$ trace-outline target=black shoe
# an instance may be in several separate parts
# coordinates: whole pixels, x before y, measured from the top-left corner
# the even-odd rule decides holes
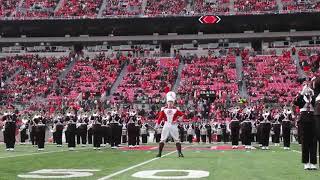
[[[185,156],[181,153],[179,153],[178,157],[183,157]]]
[[[161,154],[157,154],[156,158],[157,157],[160,158],[161,156]]]

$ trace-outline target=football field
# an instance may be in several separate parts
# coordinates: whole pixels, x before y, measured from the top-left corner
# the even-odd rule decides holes
[[[99,151],[94,150],[90,147],[78,148],[74,151],[70,151],[65,147],[59,148],[52,145],[47,145],[45,151],[39,152],[35,148],[30,145],[17,145],[15,152],[6,152],[3,144],[1,145],[0,154],[0,180],[28,179],[63,179],[97,180],[110,179],[132,179],[136,180],[141,179],[184,179],[237,180],[303,180],[319,180],[320,176],[320,171],[304,171],[301,162],[300,146],[295,144],[293,145],[291,150],[284,150],[280,147],[276,147],[270,146],[270,150],[260,150],[257,146],[257,149],[248,151],[243,149],[235,150],[230,149],[230,145],[207,145],[196,145],[183,144],[185,158],[178,158],[176,153],[174,144],[166,144],[165,149],[161,158],[155,158],[157,151],[157,144],[152,144],[147,146],[141,146],[135,149],[129,149],[125,147],[116,150],[106,147]]]

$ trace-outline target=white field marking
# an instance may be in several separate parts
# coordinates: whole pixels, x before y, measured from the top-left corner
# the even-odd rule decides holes
[[[179,170],[171,169],[167,169],[165,170],[148,170],[137,172],[132,175],[132,177],[135,177],[145,179],[197,179],[210,176],[208,171],[194,170]],[[188,173],[187,175],[183,176],[161,176],[155,175],[160,172],[184,172]]]
[[[217,148],[217,146],[211,146],[210,150],[211,149],[212,150],[216,150]]]
[[[43,152],[39,152],[27,154],[21,154],[12,156],[8,156],[0,157],[0,159],[11,158],[18,157],[29,156],[34,155],[47,154],[54,153],[65,152],[69,151],[67,148],[66,150],[54,151]],[[78,148],[78,150],[90,149],[89,148],[89,147],[87,148]],[[71,151],[74,152],[79,152],[77,151]]]
[[[126,172],[133,169],[144,165],[156,160],[161,159],[158,157],[156,158],[154,158],[138,164],[127,168],[114,173],[104,177],[97,179],[100,180],[104,180],[109,179],[113,177]],[[177,150],[170,152],[160,157],[165,157],[170,155],[178,151],[175,151]],[[188,147],[189,147],[191,146],[187,146],[181,149],[184,149]]]
[[[27,174],[18,175],[18,177],[24,178],[39,179],[48,179],[57,178],[61,179],[68,178],[76,178],[83,177],[92,176],[94,175],[90,172],[96,172],[101,170],[93,169],[41,169],[43,170],[39,170],[31,172],[30,172]]]
[[[293,152],[295,152],[301,154],[303,152],[295,150],[290,150]],[[318,158],[320,157],[318,156],[317,156]]]

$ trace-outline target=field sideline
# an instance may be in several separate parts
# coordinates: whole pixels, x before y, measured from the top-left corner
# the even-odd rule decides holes
[[[228,150],[229,145],[203,145],[199,144],[191,145],[183,145],[185,158],[178,158],[173,144],[166,145],[164,153],[165,157],[159,158],[155,158],[157,151],[157,144],[153,144],[139,148],[142,150],[130,150],[126,148],[115,150],[108,148],[104,148],[100,151],[94,151],[91,147],[79,148],[72,152],[68,151],[66,147],[58,148],[53,145],[47,145],[44,152],[38,152],[35,148],[30,145],[18,145],[15,152],[5,152],[4,145],[0,145],[0,179],[5,180],[24,179],[17,176],[20,175],[30,175],[30,172],[45,169],[84,169],[95,170],[91,176],[72,178],[67,179],[93,180],[101,179],[142,179],[131,176],[138,172],[148,170],[198,170],[208,172],[210,176],[199,179],[257,180],[281,180],[285,179],[296,180],[315,180],[320,178],[320,171],[304,171],[301,162],[300,146],[295,143],[290,151],[284,150],[280,147],[272,147],[267,151],[263,151],[259,149],[247,151],[245,150]],[[178,176],[184,176],[188,173],[179,171],[169,172],[158,172],[156,176],[168,176],[178,178]],[[50,173],[45,173],[41,175],[48,175],[49,177]],[[223,147],[222,150],[214,150]],[[60,175],[64,173],[56,173]]]

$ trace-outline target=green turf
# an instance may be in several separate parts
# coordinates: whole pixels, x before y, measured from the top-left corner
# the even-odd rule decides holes
[[[190,170],[201,170],[210,172],[210,177],[201,179],[218,180],[275,180],[315,180],[320,178],[320,171],[304,171],[301,162],[301,154],[297,152],[283,150],[279,147],[273,147],[268,151],[257,150],[247,151],[210,151],[203,150],[199,151],[189,150],[184,151],[185,158],[177,158],[176,152],[170,155],[153,161],[149,163],[113,177],[112,179],[138,179],[130,176],[138,171],[147,170],[175,169]],[[89,179],[95,180],[140,163],[154,158],[156,151],[128,151],[105,149],[98,151],[94,151],[88,147],[72,152],[67,151],[66,147],[61,149],[54,146],[46,146],[46,152],[55,151],[61,151],[39,155],[35,148],[29,145],[18,145],[15,152],[6,152],[2,144],[0,147],[0,180],[7,180],[22,179],[17,177],[18,174],[23,174],[42,169],[53,169],[57,168],[61,169],[65,168],[70,169],[99,169],[99,172],[93,172],[94,176],[83,178],[72,178],[82,180]],[[172,176],[185,175],[185,173],[162,172],[156,174],[160,176]],[[292,149],[300,150],[299,145],[293,145]],[[208,147],[211,145],[196,145],[193,147]],[[33,154],[28,156],[10,157],[11,156],[24,155]],[[168,147],[174,147],[174,145],[169,145]],[[168,153],[167,150],[164,154]]]

